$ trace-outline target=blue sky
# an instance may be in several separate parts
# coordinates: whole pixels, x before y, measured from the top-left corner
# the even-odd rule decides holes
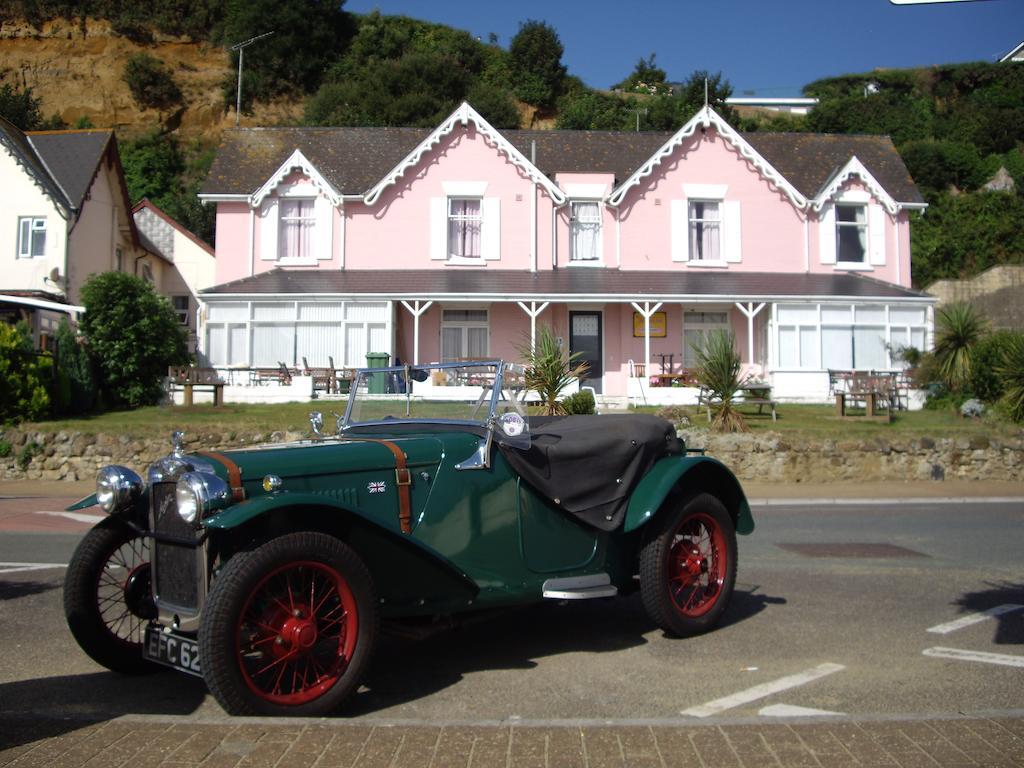
[[[995,61],[1024,40],[1024,0],[977,0],[920,5],[893,5],[887,0],[562,0],[516,0],[509,2],[450,0],[346,0],[345,10],[364,14],[376,9],[387,15],[404,15],[461,28],[486,41],[490,32],[497,33],[501,47],[507,48],[520,23],[528,19],[544,20],[556,29],[565,49],[563,64],[591,87],[606,88],[628,76],[638,59],[654,52],[670,80],[683,80],[696,69],[722,72],[738,97],[750,91],[762,96],[798,96],[802,86],[819,78],[880,68],[899,68],[969,61]]]

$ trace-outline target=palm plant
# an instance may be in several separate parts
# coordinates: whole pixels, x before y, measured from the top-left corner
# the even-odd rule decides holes
[[[939,308],[936,312],[936,340],[933,353],[937,363],[939,376],[951,392],[959,393],[966,388],[971,379],[972,357],[973,348],[987,330],[987,323],[983,316],[971,305],[965,302],[957,302]]]
[[[737,408],[734,401],[737,393],[741,388],[740,367],[740,358],[735,349],[735,336],[730,330],[715,330],[705,335],[702,341],[694,347],[697,358],[697,375],[702,385],[710,391],[709,406],[711,410],[711,425],[714,430],[726,432],[744,432],[749,431],[744,418]]]
[[[1008,337],[1001,365],[997,365],[995,371],[1001,380],[1005,390],[1001,400],[1013,421],[1018,422],[1024,421],[1024,335],[1014,334]]]
[[[549,326],[543,325],[537,327],[536,337],[532,346],[528,339],[517,349],[526,365],[525,376],[526,389],[536,391],[541,397],[543,414],[556,415],[565,414],[565,408],[558,399],[560,394],[572,381],[582,378],[588,370],[587,362],[576,362],[582,353],[569,354],[562,349],[554,332]]]

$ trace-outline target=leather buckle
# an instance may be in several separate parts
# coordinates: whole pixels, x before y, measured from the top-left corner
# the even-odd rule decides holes
[[[410,486],[412,482],[411,473],[408,468],[396,468],[396,484],[399,486]]]

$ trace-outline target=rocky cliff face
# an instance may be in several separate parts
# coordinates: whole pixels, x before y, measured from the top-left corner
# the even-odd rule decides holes
[[[81,118],[88,118],[96,128],[115,128],[122,135],[132,136],[159,128],[187,137],[211,139],[217,137],[223,128],[235,126],[234,109],[225,110],[221,82],[234,73],[227,50],[206,43],[154,34],[153,44],[140,44],[114,33],[108,21],[88,19],[84,25],[60,19],[46,22],[38,29],[25,22],[6,20],[0,24],[0,73],[5,81],[32,87],[34,95],[41,100],[41,112],[45,116],[56,114],[71,127]],[[144,51],[164,62],[182,92],[183,104],[168,112],[139,108],[122,77],[129,56]],[[255,114],[242,117],[242,125],[268,125],[295,120],[302,112],[302,102],[298,101],[257,105]]]

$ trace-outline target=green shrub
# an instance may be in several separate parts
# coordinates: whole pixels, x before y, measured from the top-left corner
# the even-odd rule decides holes
[[[79,341],[65,318],[60,324],[55,335],[56,349],[55,363],[56,373],[55,391],[53,395],[54,412],[59,416],[80,415],[90,412],[96,404],[96,386],[92,362],[85,348]]]
[[[562,405],[566,413],[570,415],[593,415],[596,411],[596,403],[593,393],[589,390],[581,390],[563,398]]]
[[[13,450],[12,446],[8,441],[4,440],[0,440],[0,458],[6,458],[10,456]]]
[[[118,271],[92,275],[83,285],[81,296],[86,310],[80,328],[97,367],[97,376],[104,400],[110,405],[135,407],[157,403],[162,395],[162,383],[169,366],[187,364],[189,360],[185,333],[168,300],[156,293],[151,285],[139,278]]]
[[[949,390],[956,393],[962,393],[970,383],[972,371],[972,356],[974,348],[984,335],[987,328],[987,321],[973,306],[965,302],[955,302],[938,308],[936,312],[936,338],[933,353],[937,363],[939,376]]]
[[[526,362],[525,383],[527,389],[535,391],[541,398],[543,413],[547,415],[556,415],[565,413],[563,402],[558,399],[561,392],[574,381],[583,377],[588,369],[587,362],[577,362],[582,353],[568,354],[559,343],[557,336],[550,326],[542,325],[537,327],[533,345],[527,337],[518,350]]]
[[[0,423],[39,419],[49,413],[50,399],[46,384],[51,379],[45,375],[46,365],[38,361],[27,326],[23,323],[13,326],[0,322]]]
[[[18,469],[22,471],[26,471],[32,460],[35,456],[41,454],[43,450],[41,446],[34,442],[28,442],[21,450],[18,454],[16,461]]]
[[[143,52],[131,55],[125,66],[123,77],[139,107],[149,107],[159,109],[165,109],[181,103],[182,95],[171,74],[161,60],[147,53]]]
[[[980,339],[974,347],[972,355],[972,368],[968,390],[976,397],[987,403],[993,403],[999,400],[1006,392],[1007,383],[996,371],[1004,365],[1006,354],[1015,338],[1023,336],[1020,331],[998,330]]]
[[[1000,401],[1001,405],[1005,407],[1011,419],[1018,423],[1024,421],[1024,334],[1017,333],[1009,337],[1004,352],[1002,364],[996,368],[996,372],[1002,382],[1004,393]]]
[[[742,415],[735,406],[734,399],[740,387],[740,357],[735,348],[735,337],[731,331],[716,330],[707,334],[695,348],[698,362],[697,375],[702,384],[709,390],[711,401],[711,425],[714,430],[727,432],[745,432],[749,430]]]

